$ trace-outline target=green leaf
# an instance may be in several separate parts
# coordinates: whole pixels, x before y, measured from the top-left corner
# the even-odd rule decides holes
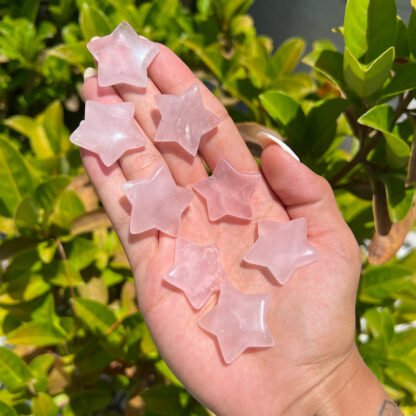
[[[98,411],[103,409],[109,405],[111,401],[112,397],[109,391],[96,388],[96,389],[89,391],[74,393],[70,395],[70,405],[75,415],[80,416],[88,416],[93,414]]]
[[[35,181],[31,174],[28,166],[24,158],[12,143],[4,138],[0,138],[0,181],[2,188],[0,196],[1,201],[7,211],[5,212],[0,212],[1,215],[9,217],[13,215],[22,198],[27,195],[33,193],[35,185]]]
[[[182,383],[181,383],[170,369],[163,360],[158,360],[160,361],[156,362],[155,366],[160,373],[164,375],[167,379],[175,385],[179,387],[183,387]]]
[[[81,276],[78,269],[73,265],[71,261],[64,262],[59,260],[55,260],[48,264],[44,265],[42,269],[42,273],[45,279],[50,283],[57,286],[64,287],[78,286],[84,284],[84,281]]]
[[[342,88],[344,84],[343,67],[343,55],[339,52],[332,50],[317,50],[308,54],[302,61],[304,63],[312,67],[317,71],[321,73],[332,81],[336,85],[340,86]]]
[[[359,118],[358,122],[363,125],[373,128],[383,133],[386,141],[386,158],[391,166],[395,168],[400,168],[407,165],[410,154],[410,147],[397,133],[397,131],[390,131],[391,126],[393,123],[394,110],[389,106],[385,104],[381,104],[372,108]]]
[[[30,248],[34,247],[38,244],[39,240],[37,238],[19,237],[15,237],[17,238],[12,238],[8,240],[4,240],[0,245],[0,260],[8,259],[8,258],[12,257],[17,254]]]
[[[379,303],[380,299],[385,299],[405,288],[411,285],[413,278],[412,274],[405,268],[397,266],[383,266],[381,267],[375,267],[363,273],[361,283],[359,294],[359,299],[362,301],[372,303]]]
[[[38,202],[45,212],[44,219],[47,220],[54,209],[57,203],[60,196],[64,191],[67,186],[71,183],[71,178],[66,176],[56,176],[44,182],[37,187],[36,192],[36,198]]]
[[[36,357],[30,362],[29,366],[34,375],[37,377],[43,376],[47,374],[54,363],[55,361],[55,357],[51,354],[46,353],[40,355]]]
[[[18,416],[14,408],[10,406],[4,402],[0,400],[0,414],[3,416]]]
[[[353,56],[348,48],[345,49],[344,60],[344,78],[346,83],[351,90],[356,93],[359,97],[364,98],[369,97],[380,89],[388,78],[393,64],[395,54],[393,46],[367,65],[362,64]]]
[[[144,401],[146,406],[146,410],[155,414],[159,416],[183,416],[183,411],[180,400],[180,390],[173,386],[158,385],[144,391],[141,396]]]
[[[78,270],[82,270],[94,262],[99,250],[97,244],[91,240],[84,238],[80,237],[76,237],[69,245],[67,251],[68,259]]]
[[[85,40],[90,41],[92,37],[97,36],[102,36],[107,35],[111,32],[111,28],[106,15],[99,9],[94,7],[86,2],[83,2],[82,7],[80,13],[80,26],[83,36]]]
[[[284,130],[287,136],[297,152],[296,146],[297,144],[302,145],[306,124],[306,118],[299,104],[289,96],[279,91],[269,90],[259,96],[261,102],[266,110],[270,115]]]
[[[368,327],[370,331],[375,338],[381,337],[386,345],[390,344],[395,334],[394,331],[394,322],[393,317],[388,309],[386,308],[381,309],[377,308],[371,308],[366,310],[363,316],[367,321]]]
[[[21,386],[28,382],[33,376],[29,368],[25,362],[15,353],[11,350],[4,347],[0,347],[0,382],[9,388],[13,389]]]
[[[392,221],[395,222],[402,221],[412,207],[415,194],[415,187],[406,187],[406,178],[402,175],[388,174],[378,175],[378,176],[386,186],[387,199],[389,215]]]
[[[412,62],[398,66],[393,77],[385,87],[382,92],[382,96],[387,98],[388,97],[395,96],[399,94],[416,88],[416,79],[415,75],[416,67],[416,62]]]
[[[63,330],[56,327],[51,323],[41,322],[28,322],[23,324],[11,332],[7,334],[7,339],[10,344],[21,345],[27,345],[43,347],[46,346],[58,345],[63,344],[66,340],[66,335]]]
[[[409,365],[402,361],[396,360],[390,360],[386,368],[385,369],[385,373],[396,383],[401,386],[405,389],[410,391],[411,393],[416,394],[416,376],[415,372]]]
[[[0,305],[16,305],[33,300],[46,293],[50,289],[50,285],[43,280],[43,276],[27,271],[20,276],[16,277],[6,284],[4,293],[0,297]]]
[[[335,138],[336,130],[336,122],[341,113],[348,107],[348,101],[340,98],[335,98],[318,103],[312,108],[307,117],[307,126],[305,135],[308,139],[308,148],[310,145],[310,152],[318,157],[322,156],[329,148]]]
[[[117,319],[113,311],[107,306],[99,302],[93,300],[82,298],[77,298],[75,301],[75,308],[76,314],[82,323],[95,335],[106,335],[108,331],[117,320]]]
[[[397,13],[395,0],[348,0],[345,12],[344,31],[345,46],[356,59],[364,63],[368,63],[372,61],[394,45],[396,29],[396,17]]]
[[[41,125],[34,119],[30,117],[23,115],[17,115],[9,118],[4,121],[7,126],[25,136],[30,140],[31,147],[36,156],[43,158],[51,157],[55,154],[49,142],[45,132]]]
[[[315,87],[314,83],[312,79],[308,74],[301,73],[297,73],[290,76],[284,77],[277,79],[272,82],[272,88],[278,90],[287,94],[295,99],[300,99],[309,94],[315,91]]]
[[[408,32],[407,27],[401,18],[397,16],[396,30],[395,51],[396,58],[408,58],[410,54],[409,44],[408,37]]]
[[[33,401],[33,416],[57,416],[59,412],[59,407],[55,403],[51,396],[45,393],[40,393]]]
[[[409,47],[412,54],[415,59],[416,57],[416,8],[413,6],[408,26],[408,35]]]
[[[272,63],[275,74],[277,78],[284,76],[290,75],[293,71],[297,65],[304,51],[305,47],[305,41],[300,38],[290,38],[283,43],[277,50],[274,54],[272,58]]]
[[[30,195],[26,195],[20,202],[16,210],[14,218],[16,226],[19,230],[30,229],[34,229],[35,225],[39,223],[40,217],[39,207],[34,198]]]
[[[63,191],[58,200],[55,211],[51,218],[51,222],[66,230],[70,229],[71,226],[74,219],[81,215],[85,213],[85,208],[83,203],[77,193],[69,189]]]

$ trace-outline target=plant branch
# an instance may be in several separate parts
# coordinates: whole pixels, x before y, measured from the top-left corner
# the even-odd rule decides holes
[[[391,123],[390,128],[392,129],[397,121],[400,117],[407,109],[414,96],[413,91],[409,91],[405,97],[404,93],[400,95],[398,104],[395,110]]]
[[[64,248],[60,239],[56,237],[56,241],[58,246],[58,251],[62,259],[65,271],[68,281],[68,285],[70,289],[72,299],[75,301],[76,296],[75,294],[74,287],[72,283],[71,273],[69,267],[67,257]]]
[[[370,152],[378,143],[381,139],[383,135],[379,132],[376,132],[374,136],[370,142],[366,146],[362,146],[358,152],[351,161],[347,163],[344,167],[329,180],[329,182],[333,187],[346,175],[356,166],[361,162],[365,161],[366,157]]]

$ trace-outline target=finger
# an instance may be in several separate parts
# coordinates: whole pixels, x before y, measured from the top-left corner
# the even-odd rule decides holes
[[[136,87],[125,84],[115,85],[115,89],[124,101],[129,101],[135,103],[135,117],[141,127],[148,137],[153,140],[160,118],[160,114],[154,96],[162,94],[152,81],[148,79],[148,85],[146,89]],[[189,184],[193,184],[207,177],[206,169],[199,157],[193,157],[175,143],[163,142],[154,143],[156,148],[160,151],[171,171],[178,185],[185,186]]]
[[[201,141],[199,151],[210,168],[214,169],[219,159],[224,156],[238,171],[255,172],[259,170],[257,165],[233,121],[225,108],[218,100],[195,76],[182,60],[173,53],[170,49],[159,43],[160,49],[159,53],[148,68],[149,75],[158,89],[165,94],[181,94],[192,85],[197,83],[201,93],[204,106],[207,110],[215,114],[221,120],[216,129],[206,135]]]
[[[261,159],[263,172],[269,184],[280,200],[285,206],[290,218],[292,219],[303,217],[307,218],[308,230],[308,234],[311,236],[323,235],[325,233],[343,230],[344,233],[348,229],[337,206],[334,195],[330,186],[326,180],[313,172],[307,167],[295,159],[294,157],[277,145],[273,144],[266,147],[262,153]]]
[[[106,167],[101,161],[97,155],[81,147],[80,151],[85,169],[115,229],[126,252],[132,267],[136,267],[137,257],[146,258],[154,252],[157,246],[157,232],[153,231],[136,236],[132,236],[129,232],[130,222],[129,208],[126,198],[122,189],[122,184],[127,181],[118,163],[110,167]]]

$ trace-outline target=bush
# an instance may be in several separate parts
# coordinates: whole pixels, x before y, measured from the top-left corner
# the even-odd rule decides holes
[[[187,2],[186,7],[177,0],[126,1],[110,0],[0,0],[0,186],[0,333],[8,347],[0,347],[0,413],[6,415],[132,415],[208,415],[207,411],[191,398],[158,355],[133,296],[133,278],[119,242],[83,170],[79,154],[67,138],[83,117],[80,93],[83,69],[94,64],[85,46],[90,37],[108,34],[121,20],[127,20],[140,34],[169,46],[208,84],[227,108],[256,156],[255,133],[266,126],[286,137],[301,160],[331,183],[342,213],[363,248],[364,265],[357,303],[357,342],[364,360],[407,415],[416,411],[416,329],[408,324],[416,318],[416,253],[411,246],[399,258],[395,255],[415,221],[416,150],[413,143],[416,126],[416,112],[410,104],[416,88],[416,8],[407,25],[397,16],[395,0],[363,0],[348,0],[344,27],[336,29],[345,40],[344,54],[326,40],[315,41],[311,52],[304,57],[305,43],[301,38],[288,39],[275,50],[269,38],[257,35],[251,17],[246,13],[253,0],[200,0]],[[311,67],[311,73],[294,72],[300,60]]]

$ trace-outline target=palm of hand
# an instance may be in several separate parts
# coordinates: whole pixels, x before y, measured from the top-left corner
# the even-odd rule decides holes
[[[178,156],[168,144],[156,151],[127,154],[118,165],[109,169],[102,166],[92,154],[83,151],[84,164],[122,241],[134,273],[141,310],[161,354],[171,368],[196,398],[220,415],[286,414],[296,400],[321,382],[323,378],[347,358],[353,347],[354,321],[354,302],[360,264],[357,246],[353,237],[338,211],[331,190],[325,182],[276,146],[268,146],[262,156],[264,176],[251,198],[251,206],[255,220],[266,219],[285,221],[291,218],[306,217],[308,222],[308,240],[320,253],[319,261],[298,270],[285,286],[276,285],[262,271],[241,261],[255,238],[256,222],[242,223],[238,221],[209,222],[204,200],[197,195],[182,218],[181,236],[200,244],[216,244],[220,251],[223,264],[231,283],[244,293],[271,293],[272,299],[266,322],[275,339],[275,347],[246,352],[230,365],[225,365],[220,356],[216,340],[198,326],[199,319],[216,304],[213,296],[200,312],[193,310],[184,295],[163,283],[163,276],[174,264],[174,239],[155,231],[132,237],[128,231],[128,215],[123,207],[125,197],[114,198],[114,190],[123,180],[147,176],[159,160],[166,161],[179,184],[190,188],[202,174],[199,160],[190,161]],[[249,154],[231,120],[218,110],[222,122],[215,136],[226,135],[229,147],[211,143],[217,154],[207,144],[204,157],[209,164],[224,154],[238,170],[256,170],[256,164]],[[181,91],[195,80],[181,61],[169,51],[163,50],[149,69],[155,83],[164,93],[163,74],[165,65],[177,72],[182,82],[173,84]],[[131,100],[142,105],[149,102],[149,95],[126,89],[98,89],[95,78],[87,81],[84,90],[86,98],[104,101]],[[135,115],[146,134],[151,138],[155,127],[149,110]],[[204,101],[211,101],[214,109],[221,108],[215,98],[205,91]],[[152,82],[147,90],[158,90]]]

